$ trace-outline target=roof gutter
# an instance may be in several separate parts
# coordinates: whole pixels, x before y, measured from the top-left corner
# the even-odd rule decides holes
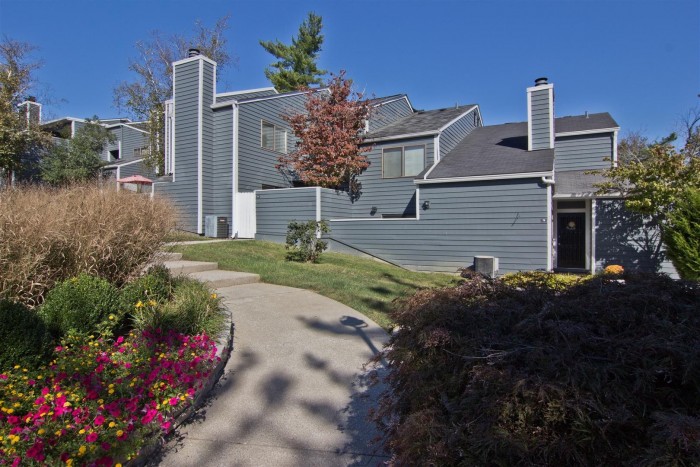
[[[415,179],[413,183],[419,185],[423,184],[452,183],[497,180],[534,178],[540,178],[545,181],[545,177],[553,177],[553,172],[548,171],[546,172],[514,173],[508,174],[496,174],[462,177],[446,178],[424,179]],[[554,182],[552,178],[551,182]]]

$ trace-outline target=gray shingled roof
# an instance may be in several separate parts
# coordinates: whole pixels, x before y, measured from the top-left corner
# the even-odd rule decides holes
[[[557,172],[555,176],[554,196],[567,197],[592,197],[599,190],[593,185],[605,181],[605,177],[598,174],[588,174],[581,170],[579,171],[569,171]]]
[[[527,122],[517,122],[476,128],[451,151],[445,156],[430,174],[427,179],[463,177],[504,174],[553,171],[554,150],[527,151]],[[555,118],[555,129],[557,133],[612,128],[619,126],[608,112],[595,114]]]
[[[471,104],[469,105],[426,111],[416,111],[411,115],[391,124],[381,128],[378,130],[367,134],[365,138],[368,142],[405,135],[419,133],[433,132],[437,133],[440,128],[461,115],[475,107],[475,105]]]
[[[590,114],[587,116],[582,115],[578,116],[571,116],[555,118],[555,132],[560,133],[595,130],[596,129],[603,129],[620,127],[608,112],[602,113]]]
[[[428,179],[449,178],[516,173],[547,172],[553,170],[554,150],[550,149],[533,151],[527,151],[527,122],[480,127],[475,129],[441,160],[429,175]]]

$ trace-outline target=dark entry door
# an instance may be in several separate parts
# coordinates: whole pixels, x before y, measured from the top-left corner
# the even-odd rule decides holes
[[[557,267],[562,268],[581,269],[585,268],[585,213],[557,213]]]

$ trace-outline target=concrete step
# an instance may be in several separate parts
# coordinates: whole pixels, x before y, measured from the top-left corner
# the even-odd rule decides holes
[[[156,261],[178,261],[182,259],[182,253],[169,252],[165,251],[162,251],[157,253],[156,257]]]
[[[210,270],[208,271],[194,272],[187,275],[193,278],[206,283],[213,288],[219,288],[247,284],[256,283],[260,281],[260,278],[258,274],[220,270]]]
[[[214,262],[188,261],[182,260],[178,260],[174,261],[166,261],[163,263],[171,272],[175,276],[205,271],[209,271],[218,269],[218,263]]]

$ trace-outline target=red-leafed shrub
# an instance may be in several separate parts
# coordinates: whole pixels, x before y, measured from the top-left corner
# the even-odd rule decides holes
[[[400,327],[381,357],[388,361],[387,390],[374,417],[384,434],[395,465],[699,465],[700,461],[700,289],[697,284],[673,280],[664,276],[625,275],[601,276],[562,289],[546,279],[521,281],[519,285],[473,275],[456,287],[421,291],[397,304],[393,318]]]

